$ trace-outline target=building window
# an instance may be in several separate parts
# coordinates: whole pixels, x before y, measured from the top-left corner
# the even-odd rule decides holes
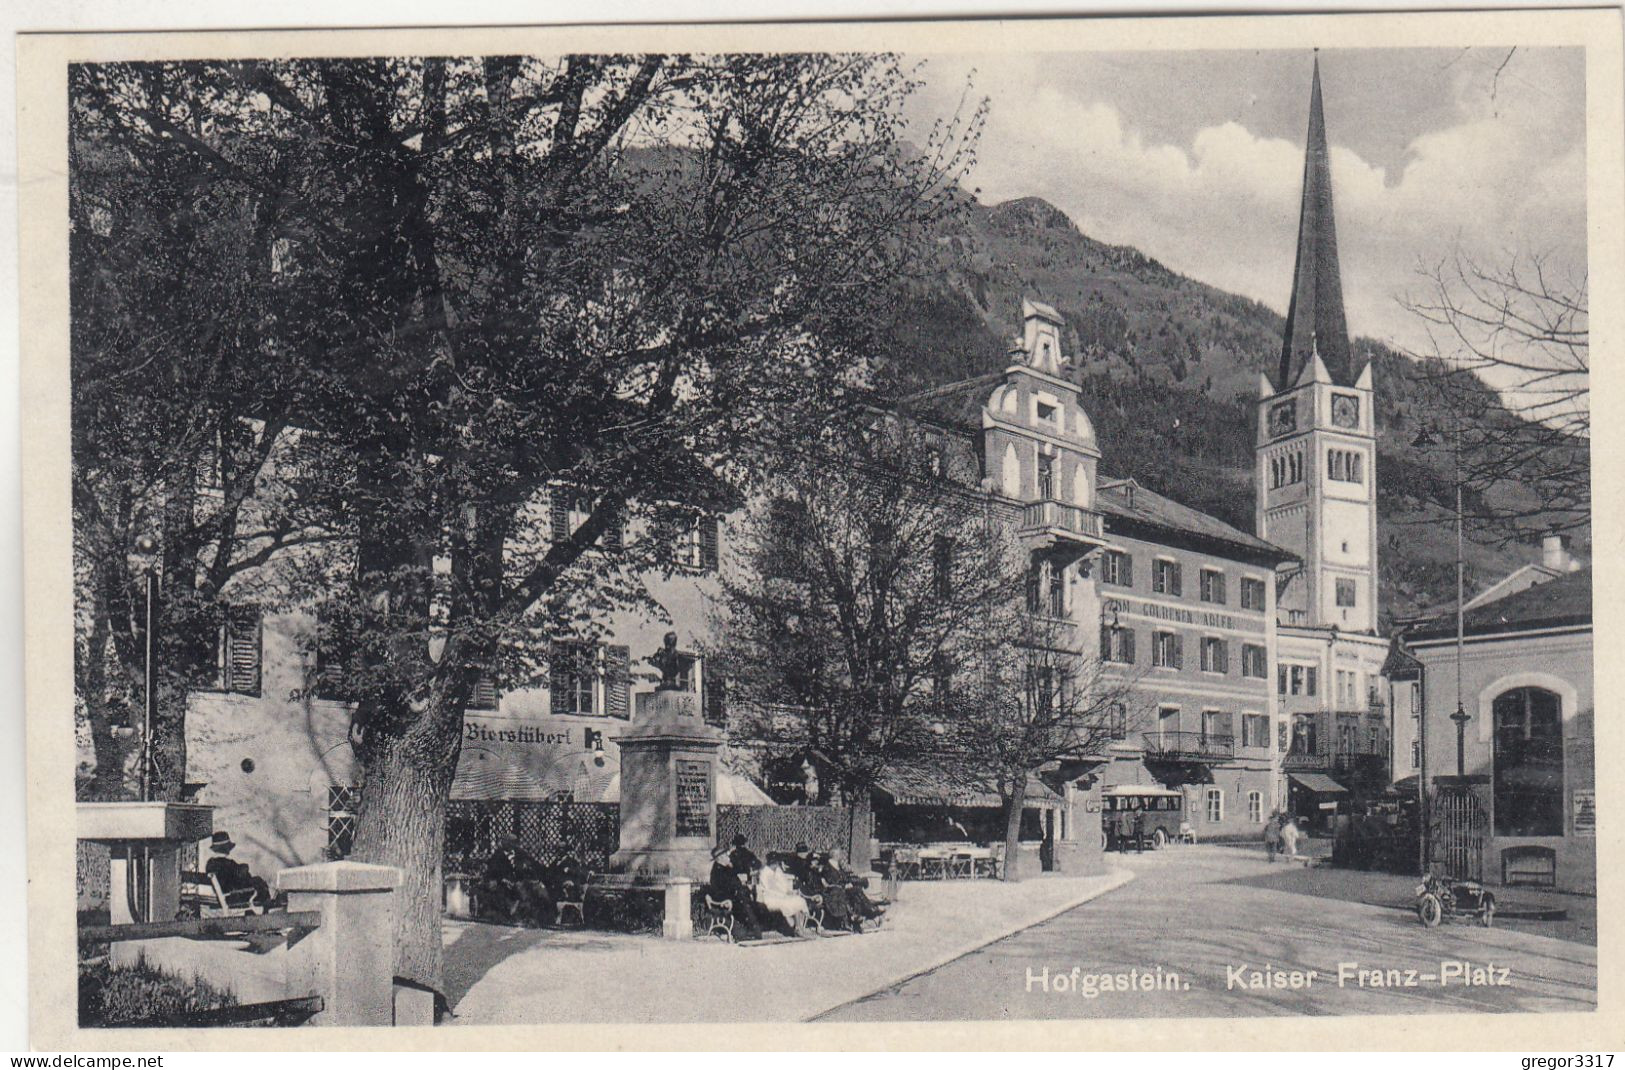
[[[1059,422],[1059,411],[1058,406],[1037,400],[1035,404],[1037,419],[1041,422],[1057,426]]]
[[[1054,500],[1056,496],[1054,488],[1054,460],[1052,456],[1040,453],[1037,462],[1037,497],[1041,500]]]
[[[225,607],[216,639],[217,686],[222,691],[250,695],[260,695],[263,637],[262,614],[259,607],[248,605],[232,605]]]
[[[1212,710],[1205,710],[1202,715],[1201,734],[1205,743],[1209,745],[1229,745],[1234,743],[1233,728],[1233,716],[1227,712]]]
[[[1200,601],[1221,604],[1226,603],[1226,580],[1223,571],[1203,568],[1200,572],[1199,587]]]
[[[1133,629],[1103,625],[1101,629],[1101,657],[1103,661],[1127,664],[1133,664],[1135,660],[1135,634]]]
[[[1228,672],[1228,646],[1226,640],[1212,637],[1203,637],[1201,641],[1200,651],[1201,671],[1223,674]]]
[[[1564,766],[1561,699],[1555,692],[1529,687],[1508,691],[1495,698],[1492,707],[1494,722],[1494,763],[1493,784],[1495,832],[1502,836],[1560,836],[1564,830],[1563,800]]]
[[[1268,715],[1262,714],[1244,714],[1242,720],[1242,746],[1247,747],[1268,748],[1270,744],[1270,721]]]
[[[1182,638],[1177,633],[1161,631],[1153,632],[1152,663],[1153,667],[1182,668]]]
[[[1178,562],[1159,559],[1153,562],[1153,581],[1152,588],[1154,593],[1167,594],[1177,596],[1181,594],[1181,568]]]
[[[549,688],[552,704],[554,714],[597,715],[602,711],[598,701],[596,646],[584,643],[555,643],[552,649],[549,665]]]
[[[1241,670],[1244,677],[1260,679],[1267,679],[1267,651],[1264,646],[1253,644],[1242,644],[1242,661]]]
[[[1355,483],[1363,483],[1363,454],[1356,451],[1333,449],[1328,452],[1328,478],[1335,481]]]
[[[1278,694],[1284,696],[1288,694],[1288,667],[1283,664],[1278,664]]]
[[[1240,581],[1240,609],[1263,611],[1266,607],[1266,589],[1263,581],[1255,578],[1245,577]]]
[[[1133,583],[1133,559],[1131,555],[1122,551],[1108,550],[1103,555],[1101,563],[1101,578],[1103,583],[1118,586],[1131,587]]]
[[[1337,607],[1356,607],[1356,584],[1353,579],[1337,578],[1335,591],[1336,603]]]
[[[1223,821],[1223,789],[1216,787],[1207,787],[1205,797],[1205,810],[1207,822],[1216,824]]]
[[[1317,754],[1317,735],[1318,727],[1316,719],[1313,714],[1301,714],[1293,718],[1291,753],[1296,754]]]
[[[1263,824],[1263,797],[1260,791],[1254,790],[1247,793],[1248,821],[1255,824]]]
[[[1288,454],[1288,467],[1287,482],[1294,485],[1303,481],[1303,454],[1301,450]]]
[[[1421,745],[1419,739],[1413,739],[1411,743],[1411,762],[1410,769],[1417,770],[1420,768],[1421,760]]]
[[[1304,694],[1312,697],[1317,695],[1318,691],[1318,669],[1314,666],[1310,666],[1305,669],[1305,685]]]
[[[1029,612],[1061,620],[1067,616],[1066,595],[1066,574],[1064,568],[1048,561],[1037,562],[1029,569],[1027,581],[1027,599]]]
[[[1127,710],[1125,704],[1119,702],[1111,704],[1108,710],[1108,729],[1111,740],[1124,740],[1127,735]]]

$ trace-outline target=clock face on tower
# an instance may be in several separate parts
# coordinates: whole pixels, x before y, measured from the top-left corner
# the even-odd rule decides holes
[[[1272,437],[1280,436],[1296,430],[1296,409],[1293,402],[1285,402],[1276,405],[1269,410],[1269,432]]]
[[[1332,399],[1332,405],[1331,412],[1333,424],[1338,427],[1356,429],[1359,425],[1359,400],[1357,396],[1338,394],[1333,394]]]

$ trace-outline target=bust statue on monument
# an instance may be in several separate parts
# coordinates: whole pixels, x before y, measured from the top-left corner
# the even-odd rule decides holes
[[[656,687],[656,691],[675,691],[683,689],[678,679],[683,667],[684,658],[677,650],[677,632],[669,631],[664,635],[662,647],[645,659],[660,672],[661,678]]]

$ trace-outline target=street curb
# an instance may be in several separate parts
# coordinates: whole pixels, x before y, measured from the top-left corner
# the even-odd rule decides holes
[[[1073,899],[1037,918],[995,935],[978,939],[943,955],[923,967],[912,968],[907,972],[854,997],[844,998],[800,1018],[800,1022],[812,1022],[838,1009],[937,970],[948,964],[1016,934],[1044,923],[1131,882],[1137,874],[1124,868],[1111,870],[1105,875],[1108,879],[1105,884]]]

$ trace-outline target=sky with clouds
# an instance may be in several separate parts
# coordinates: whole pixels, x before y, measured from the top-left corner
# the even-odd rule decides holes
[[[972,99],[986,97],[989,110],[970,184],[986,203],[1037,195],[1057,205],[1094,239],[1137,247],[1175,270],[1285,312],[1293,260],[1313,54],[1300,50],[921,56],[925,86],[914,103],[920,119],[954,113],[970,80]],[[1426,337],[1397,299],[1419,285],[1416,268],[1459,249],[1482,260],[1540,251],[1577,279],[1585,272],[1585,155],[1584,52],[1579,49],[1395,49],[1321,49],[1320,63],[1346,303],[1352,332],[1422,349]]]

